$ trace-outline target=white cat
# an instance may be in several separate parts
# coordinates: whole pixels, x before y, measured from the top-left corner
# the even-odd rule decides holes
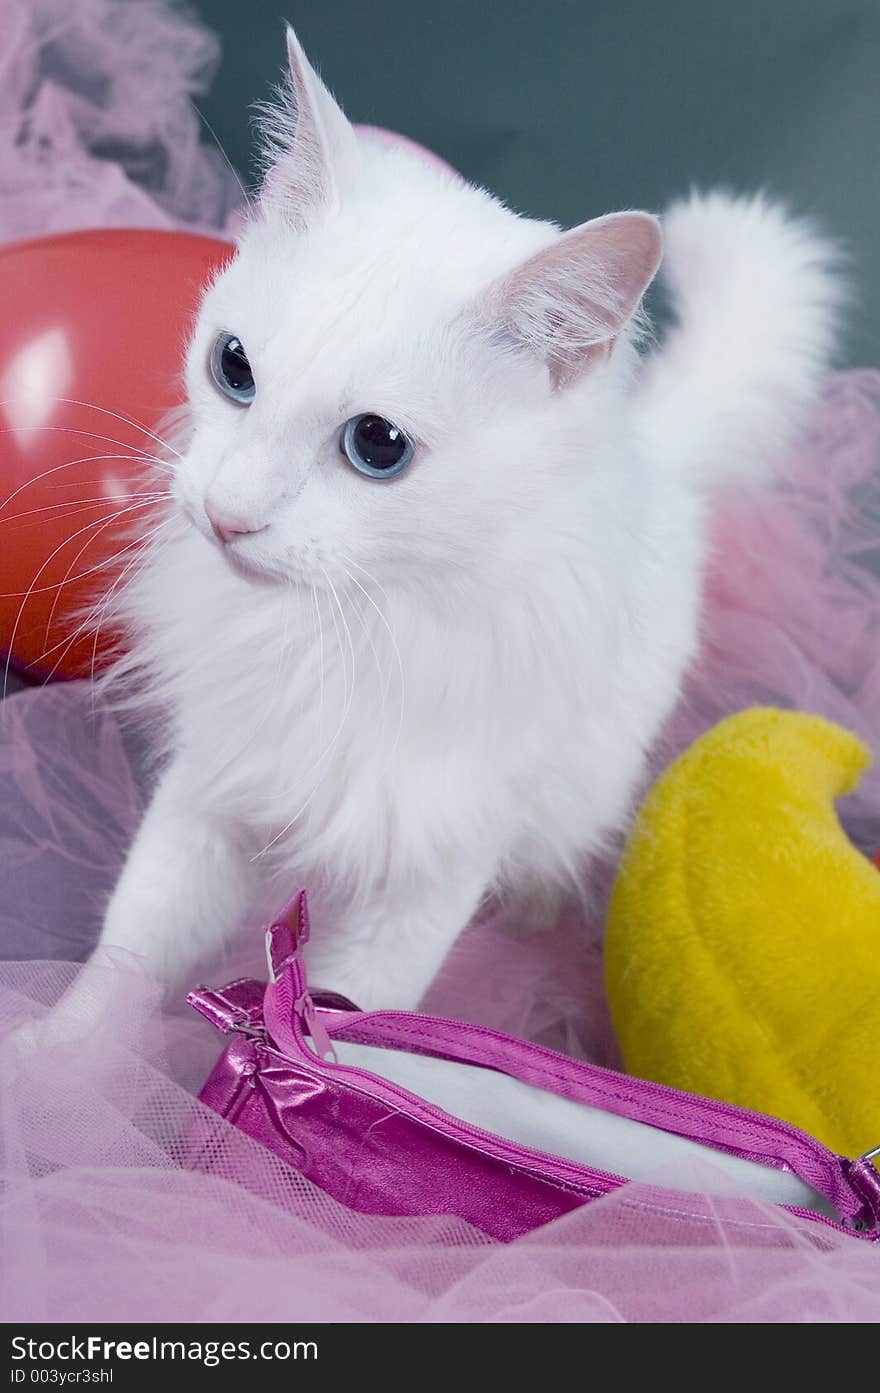
[[[307,951],[312,980],[369,1007],[412,1007],[490,887],[524,893],[580,877],[586,857],[626,820],[651,746],[695,649],[708,506],[719,489],[759,480],[798,428],[829,360],[837,294],[826,245],[761,198],[693,197],[659,221],[643,212],[615,213],[567,231],[525,218],[418,155],[355,132],[311,68],[291,32],[287,106],[275,113],[266,186],[230,265],[205,295],[188,356],[189,436],[173,463],[172,504],[124,601],[134,649],[121,668],[167,709],[168,762],[109,907],[102,941],[140,952],[170,985],[191,981],[201,957],[305,883],[316,901],[316,933]],[[639,302],[659,266],[664,238],[666,279],[678,321],[658,350],[638,354]]]

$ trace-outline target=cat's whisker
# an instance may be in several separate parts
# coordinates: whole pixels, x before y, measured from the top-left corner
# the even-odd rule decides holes
[[[69,563],[62,579],[58,584],[50,608],[45,630],[45,640],[48,644],[50,632],[59,601],[65,586],[69,581],[71,572],[83,554],[97,537],[102,534],[104,529],[100,527],[98,531],[86,537],[86,540]],[[124,509],[114,514],[112,520],[114,521],[128,510]],[[109,524],[111,519],[107,519],[105,523]],[[62,546],[66,543],[67,539],[65,539]]]
[[[108,458],[128,458],[135,462],[151,463],[173,474],[173,466],[166,460],[129,442],[121,441],[107,435],[80,427],[68,427],[45,424],[24,424],[15,426],[0,427],[0,435],[9,434],[20,434],[25,431],[41,431],[74,435],[116,446],[120,450],[126,451],[126,455],[108,455],[90,457],[95,459]]]
[[[102,591],[85,615],[86,621],[90,622],[92,616],[105,605],[109,594],[124,576],[137,566],[141,559],[141,547],[147,542],[152,540],[161,530],[170,525],[173,519],[165,518],[145,532],[139,532],[104,561],[77,576],[66,575],[58,588],[58,592],[53,603],[57,603],[63,586],[77,581],[88,574],[110,569],[122,560],[128,552],[135,552],[124,565],[122,571],[108,591]],[[77,554],[78,558],[83,552],[99,533],[94,533]],[[41,656],[48,656],[56,645]],[[117,519],[107,519],[105,525]]]
[[[155,555],[156,551],[166,546],[169,538],[161,538],[157,543],[156,539],[163,530],[173,524],[174,519],[169,517],[158,521],[155,525],[133,540],[136,544],[132,549],[133,553],[125,563],[109,590],[101,594],[85,618],[90,623],[96,612],[100,615],[98,630],[104,622],[114,593],[119,585],[128,582],[144,561],[144,549],[149,543],[151,555]],[[119,553],[115,559],[119,559],[123,553]]]
[[[348,579],[364,597],[374,610],[386,631],[391,642],[399,666],[401,666],[399,650],[389,622],[381,607],[347,567],[356,566],[379,591],[387,597],[386,593],[367,570],[356,563],[348,554],[341,554],[341,563]],[[391,666],[383,676],[386,685],[386,689],[390,689],[391,677]]]
[[[78,640],[92,630],[93,624],[97,621],[90,668],[91,678],[94,689],[97,645],[113,593],[123,580],[129,577],[141,559],[140,554],[136,553],[125,565],[120,574],[108,590],[102,594],[92,607],[88,610],[80,624],[71,636],[63,638],[42,653],[35,661],[40,664],[60,648],[63,650],[43,681],[43,685],[48,684]],[[138,538],[138,542],[154,541],[156,534],[172,520],[167,519],[149,532]]]
[[[354,651],[352,645],[352,668],[350,681],[342,633],[336,619],[336,611],[339,607],[335,591],[333,597],[336,607],[331,603],[330,613],[340,657],[343,682],[343,710],[338,726],[328,745],[322,748],[317,760],[310,770],[309,774],[318,769],[335,746],[342,732],[352,704],[354,689]],[[326,572],[321,568],[326,580]],[[350,632],[348,640],[351,644]]]
[[[167,487],[164,480],[153,484],[140,473],[136,477],[113,475],[113,482],[121,481],[126,490],[122,498],[136,497],[140,492],[151,491],[160,491],[169,497],[173,496],[171,489]],[[47,484],[45,489],[54,491],[77,490],[88,487],[102,490],[101,501],[113,501],[107,489],[107,478],[101,478],[84,480],[77,477]],[[141,466],[146,461],[133,459],[132,463]],[[80,501],[77,496],[62,501],[75,502]],[[145,484],[151,485],[151,490],[145,490],[141,486]],[[117,458],[114,456],[102,456],[98,458]],[[128,457],[118,457],[123,459]]]
[[[324,637],[322,620],[316,584],[311,583],[311,591],[317,624],[319,663],[319,738],[318,743],[320,749],[323,745],[324,729],[325,670]]]
[[[124,414],[96,404],[62,396],[54,396],[49,399],[58,404],[74,405],[109,416],[149,437],[162,447],[182,459],[181,453],[167,440],[140,422]],[[72,427],[65,428],[46,425],[23,426],[24,429],[61,429],[78,430]],[[19,403],[16,398],[0,402],[0,409]],[[18,431],[19,427],[11,427],[7,429]],[[123,442],[115,441],[113,443],[122,445]]]
[[[0,503],[0,514],[2,514],[8,505],[21,493],[26,489],[62,471],[82,464],[104,460],[126,460],[139,463],[135,458],[129,455],[114,455],[103,454],[82,457],[54,466],[26,480],[20,485]]]
[[[0,524],[21,520],[28,517],[34,517],[47,512],[52,512],[56,515],[52,520],[68,518],[86,510],[90,507],[108,503],[107,496],[80,498],[42,506],[0,518]],[[126,501],[147,504],[164,500],[172,496],[167,492],[126,494]]]
[[[338,610],[347,639],[351,658],[351,680],[346,702],[340,724],[340,733],[346,722],[354,700],[356,681],[356,654],[350,627],[347,621],[337,590],[325,568],[321,566],[322,573],[330,589],[334,601]]]
[[[342,665],[344,688],[344,708],[337,728],[331,740],[305,775],[304,782],[309,780],[314,773],[318,776],[306,799],[293,816],[265,846],[250,858],[252,862],[256,862],[268,854],[277,843],[283,839],[308,809],[320,786],[326,770],[322,774],[321,767],[330,757],[344,730],[353,701],[355,689],[356,663],[355,651],[351,633],[340,604],[337,592],[326,570],[321,566],[321,571],[326,581],[348,638],[352,661],[351,680],[349,685],[345,648],[333,607],[331,613]]]
[[[354,602],[354,597],[350,596],[351,605],[356,615],[369,648],[371,652],[379,681],[380,695],[380,702],[379,725],[377,736],[377,742],[381,748],[384,743],[387,697],[390,684],[391,666],[387,672],[383,670],[370,628],[360,607]],[[356,580],[347,569],[343,562],[343,569],[349,581],[356,586],[363,594],[363,587],[359,586]]]
[[[324,650],[323,625],[320,610],[316,585],[313,581],[310,586],[314,620],[313,631],[316,641],[318,682],[319,686],[318,719],[318,738],[317,745],[319,749],[323,749],[324,735],[324,701],[325,693]],[[311,813],[310,811],[309,828],[311,827]]]
[[[7,695],[12,655],[19,626],[28,602],[32,595],[44,593],[59,587],[57,582],[50,586],[36,587],[36,582],[57,554],[67,545],[74,542],[81,535],[97,525],[99,530],[89,537],[86,545],[90,545],[107,527],[114,523],[127,512],[135,511],[139,504],[132,507],[122,509],[109,518],[102,520],[96,520],[79,529],[60,543],[43,562],[36,573],[34,580],[23,595],[22,602],[18,610],[8,645],[7,657],[4,669],[3,698]],[[97,570],[111,565],[121,553],[117,553],[115,556],[91,568],[77,577],[66,577],[60,584],[72,583]],[[14,592],[0,598],[15,598],[19,595]],[[83,547],[78,555],[82,555]]]
[[[91,527],[99,527],[101,531],[128,513],[150,506],[139,502],[115,510],[110,517],[99,517],[62,540],[59,544],[42,563],[34,579],[38,579],[46,567],[63,547],[74,542],[81,535]],[[33,595],[41,594],[58,589],[61,585],[80,581],[111,564],[115,557],[111,557],[107,560],[99,562],[76,575],[68,578],[62,582],[55,582],[37,588],[32,583],[26,591],[8,592],[0,593],[0,599],[10,599],[19,598],[25,600]],[[125,546],[117,556],[139,542],[141,538],[135,538]]]
[[[91,632],[96,615],[91,610],[72,635],[64,638],[42,653],[36,662],[40,663],[60,649],[62,650],[48,673],[43,680],[42,685],[49,684],[79,639],[84,638]],[[97,688],[97,680],[95,673],[96,644],[94,642],[90,662],[90,678],[93,704]],[[99,621],[99,630],[106,616],[101,613]]]
[[[400,686],[400,700],[397,729],[391,752],[391,758],[398,747],[402,731],[405,705],[405,678],[402,658],[397,640],[388,618],[376,601],[354,576],[349,575],[350,580],[355,584],[375,610],[388,635],[398,670]],[[354,565],[387,599],[387,595],[382,586],[368,570],[347,555],[346,560],[349,565]]]
[[[387,601],[389,598],[387,592],[381,583],[367,568],[357,561],[347,552],[340,552],[342,558],[348,565],[352,566],[363,574],[366,578],[383,597]]]
[[[252,211],[255,201],[247,191],[239,174],[229,157],[216,132],[198,105],[193,101],[193,107],[197,115],[214,141],[217,149],[234,178],[238,186],[248,210]]]
[[[69,581],[71,571],[85,551],[92,543],[99,532],[90,537],[86,541],[69,564],[64,576],[58,587],[51,606],[46,626],[46,637],[47,641],[57,607],[62,594],[63,588]],[[139,500],[115,512],[107,521],[107,525],[130,512],[135,512],[139,509],[145,509],[150,506],[150,502]]]
[[[347,577],[365,597],[376,612],[389,637],[400,678],[400,701],[397,730],[389,751],[386,768],[390,763],[399,744],[402,727],[405,698],[405,686],[402,660],[396,638],[385,615],[372,597],[345,567]],[[354,646],[349,627],[346,622],[338,594],[328,575],[324,572],[325,578],[338,608],[347,632],[353,665],[351,690],[347,689],[347,698],[342,719],[338,728],[332,739],[309,771],[307,777],[319,769],[332,752],[340,737],[350,710],[354,687]],[[362,615],[358,609],[358,617],[372,651],[380,679],[383,683],[382,698],[381,724],[384,729],[386,695],[390,681],[391,668],[385,681],[376,649]],[[320,784],[320,777],[306,801],[292,820],[264,850],[268,850],[299,818],[310,805]],[[334,610],[330,610],[345,671],[344,653]],[[385,595],[384,589],[364,567],[359,567],[367,577]],[[323,689],[321,695],[321,723],[323,740]],[[315,601],[320,623],[320,611],[316,594]],[[349,557],[350,564],[359,565]],[[321,656],[323,673],[323,650]]]
[[[285,612],[284,637],[279,646],[278,662],[274,677],[274,682],[270,684],[269,697],[263,714],[260,720],[253,728],[242,745],[215,770],[211,770],[214,783],[231,768],[252,745],[275,711],[284,694],[283,681],[283,670],[291,642],[290,635],[291,617],[295,596],[293,584],[289,583]],[[276,690],[273,695],[273,686]]]
[[[336,615],[336,609],[331,602],[330,607],[330,618],[332,623],[341,662],[341,669],[343,685],[343,715],[336,733],[330,743],[330,748],[333,745],[347,714],[348,680],[348,671],[346,655],[341,632]],[[326,751],[322,750],[315,767],[319,765]]]
[[[90,665],[90,679],[93,693],[95,691],[97,655],[101,631],[108,614],[114,594],[121,585],[123,591],[142,560],[138,550],[125,565],[119,575],[97,605],[90,611],[81,627],[82,633],[87,633],[91,624],[96,620]],[[141,543],[150,543],[154,553],[162,544],[155,541],[158,534],[171,520],[166,519],[140,538]]]

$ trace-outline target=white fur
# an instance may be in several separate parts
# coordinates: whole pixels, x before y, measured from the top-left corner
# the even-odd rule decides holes
[[[174,505],[123,601],[134,649],[119,671],[166,710],[168,763],[107,914],[104,941],[141,951],[170,983],[189,979],[200,958],[245,920],[254,921],[304,883],[315,899],[311,978],[368,1006],[413,1006],[488,888],[502,884],[520,892],[580,877],[587,856],[627,820],[649,746],[674,703],[697,633],[706,500],[720,487],[760,478],[799,425],[828,359],[835,294],[824,245],[766,202],[696,196],[667,215],[665,275],[680,319],[664,346],[640,359],[628,317],[655,265],[656,234],[645,215],[629,215],[613,230],[620,263],[598,262],[591,310],[583,308],[583,265],[560,275],[559,229],[524,217],[409,152],[354,137],[294,46],[296,115],[274,155],[263,207],[244,232],[234,262],[205,296],[188,357],[191,432],[174,468]],[[361,478],[338,453],[341,423],[366,409],[391,417],[417,441],[414,464],[389,483]],[[221,329],[241,337],[255,371],[257,399],[245,410],[218,395],[205,368],[211,343]],[[263,529],[221,548],[209,530],[205,503]],[[595,233],[564,234],[581,253]]]

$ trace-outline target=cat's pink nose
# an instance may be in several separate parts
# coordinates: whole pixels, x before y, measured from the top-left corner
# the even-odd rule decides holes
[[[249,534],[256,529],[240,518],[226,512],[206,502],[205,507],[205,512],[215,536],[223,544],[229,543],[234,537]]]

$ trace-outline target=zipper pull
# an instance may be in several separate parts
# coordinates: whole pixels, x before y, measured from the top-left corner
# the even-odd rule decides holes
[[[295,1002],[295,1009],[302,1019],[311,1039],[313,1048],[320,1058],[331,1063],[338,1063],[338,1059],[330,1036],[321,1020],[310,995],[306,993]]]

